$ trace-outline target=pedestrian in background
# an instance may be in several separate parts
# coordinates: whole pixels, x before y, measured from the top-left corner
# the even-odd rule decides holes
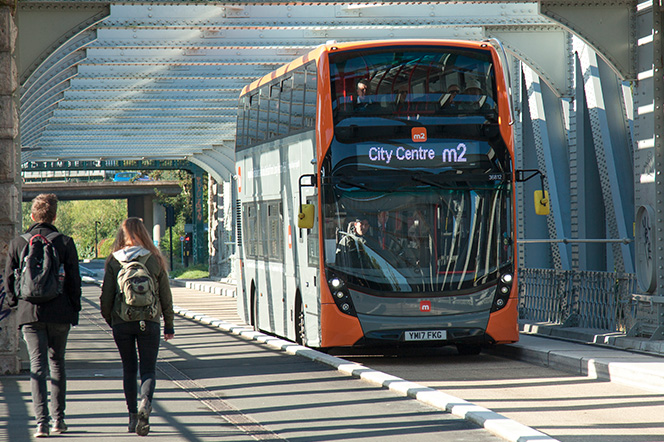
[[[124,220],[118,231],[113,247],[112,254],[106,260],[104,278],[100,300],[102,316],[113,329],[113,336],[121,357],[123,368],[123,388],[129,415],[128,431],[144,437],[150,431],[149,420],[156,381],[156,365],[160,340],[160,317],[164,318],[164,341],[174,338],[174,312],[166,262],[160,252],[153,243],[141,218],[131,217]],[[142,302],[132,302],[132,297],[138,297],[150,295],[155,300],[153,305],[135,306]],[[140,394],[140,405],[137,399],[138,392],[137,377],[139,370],[141,379]],[[136,290],[135,296],[128,293]],[[130,265],[135,270],[129,271]]]
[[[40,194],[32,200],[31,219],[35,222],[24,234],[10,241],[4,280],[8,303],[12,307],[17,307],[18,325],[22,332],[30,358],[31,394],[37,426],[35,437],[48,437],[50,432],[63,434],[68,428],[65,423],[66,389],[65,351],[70,327],[78,324],[79,313],[81,309],[81,280],[79,270],[77,249],[72,238],[60,233],[53,224],[56,218],[58,200],[56,194]],[[57,294],[54,298],[43,302],[30,301],[26,293],[21,293],[21,263],[26,261],[29,244],[36,237],[35,241],[46,240],[51,243],[57,257],[57,269],[60,273]],[[50,417],[48,403],[47,378],[50,371],[50,413],[54,419],[53,427],[49,429]]]

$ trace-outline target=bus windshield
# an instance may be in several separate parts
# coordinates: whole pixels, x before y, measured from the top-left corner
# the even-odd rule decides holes
[[[499,270],[512,262],[511,227],[510,223],[511,187],[509,181],[504,179],[478,181],[459,179],[441,179],[433,174],[370,175],[359,178],[343,177],[328,177],[323,180],[325,261],[328,268],[354,285],[375,290],[377,294],[456,292],[480,287],[495,282]]]
[[[494,72],[490,52],[441,47],[396,47],[334,53],[330,54],[330,70],[333,114],[335,125],[346,118],[390,115],[396,118],[417,119],[428,116],[439,115],[464,116],[482,115],[495,118],[496,112]]]

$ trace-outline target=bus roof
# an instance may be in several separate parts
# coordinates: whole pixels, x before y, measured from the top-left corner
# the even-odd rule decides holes
[[[320,45],[308,53],[301,56],[270,73],[244,87],[240,95],[241,96],[266,84],[278,77],[303,65],[312,60],[316,60],[325,52],[329,52],[333,50],[353,50],[357,49],[382,47],[411,45],[416,46],[422,45],[441,46],[453,46],[461,48],[475,49],[489,47],[493,46],[487,42],[483,41],[428,39],[401,39],[397,40],[376,40],[349,42],[332,42]]]

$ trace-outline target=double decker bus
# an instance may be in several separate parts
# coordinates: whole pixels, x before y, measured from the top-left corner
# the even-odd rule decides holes
[[[392,40],[325,44],[245,87],[239,98],[236,150],[239,265],[238,274],[238,313],[255,328],[312,347],[436,344],[457,346],[461,353],[477,353],[483,345],[518,341],[514,185],[516,180],[509,84],[499,43],[439,40]]]

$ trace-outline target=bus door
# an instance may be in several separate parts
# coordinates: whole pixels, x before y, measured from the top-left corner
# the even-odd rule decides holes
[[[299,284],[301,295],[301,311],[304,315],[304,336],[301,343],[311,346],[320,346],[319,325],[320,297],[319,252],[318,218],[315,214],[317,210],[317,194],[306,196],[305,209],[313,211],[306,216],[312,216],[313,220],[308,224],[299,224],[298,240],[302,247],[298,249],[304,252],[299,254],[298,260],[299,274]],[[300,313],[296,305],[296,333],[300,333],[297,317]]]

